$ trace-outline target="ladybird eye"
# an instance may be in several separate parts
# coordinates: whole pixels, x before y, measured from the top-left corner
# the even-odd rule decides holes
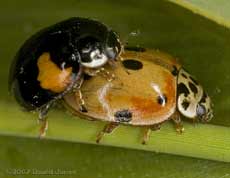
[[[197,116],[200,117],[204,116],[206,114],[206,110],[204,106],[199,104],[198,103],[197,110]]]
[[[115,60],[116,57],[119,52],[118,53],[118,48],[116,47],[107,47],[106,50],[106,55],[107,55],[109,59],[111,59]]]
[[[143,68],[143,64],[139,61],[134,59],[126,59],[122,61],[123,66],[128,69],[133,70],[139,70]]]

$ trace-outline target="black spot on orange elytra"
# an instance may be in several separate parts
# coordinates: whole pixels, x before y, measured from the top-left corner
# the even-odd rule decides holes
[[[167,97],[164,95],[160,95],[157,97],[157,101],[160,105],[164,106],[167,102]]]
[[[121,122],[128,122],[132,120],[132,112],[127,109],[125,109],[123,110],[117,111],[114,115],[116,121]]]
[[[126,59],[122,61],[124,67],[131,70],[139,70],[143,68],[143,66],[142,62],[139,61],[134,59]]]

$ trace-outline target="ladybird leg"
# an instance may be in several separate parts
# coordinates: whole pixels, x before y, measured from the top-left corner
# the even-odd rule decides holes
[[[46,133],[46,132],[48,129],[48,123],[47,119],[40,120],[39,118],[40,129],[39,132],[39,138],[41,138],[45,137]]]
[[[110,82],[114,80],[115,79],[115,75],[106,70],[104,67],[101,67],[101,68],[97,70],[87,69],[84,70],[85,73],[91,76],[101,75],[102,77],[106,78],[106,80]]]
[[[74,78],[72,82],[65,90],[65,91],[58,95],[55,99],[56,100],[62,99],[66,94],[73,92],[75,92],[80,89],[82,85],[84,80],[83,77],[79,77],[81,78]]]
[[[103,130],[99,132],[96,138],[96,143],[99,143],[102,138],[105,134],[108,134],[112,132],[115,128],[119,126],[119,123],[115,122],[111,122],[107,124],[106,124],[103,129]]]
[[[161,126],[161,123],[157,123],[159,124],[155,124],[151,126],[151,130],[154,131],[160,130]]]
[[[79,100],[79,105],[81,113],[82,112],[87,112],[87,110],[85,106],[85,101],[84,101],[82,93],[80,89],[78,89],[75,95],[76,99]]]
[[[119,63],[120,62],[123,69],[129,76],[130,74],[130,73],[124,66],[122,62],[123,62],[123,58],[119,56],[118,59]]]
[[[197,124],[198,124],[199,120],[198,118],[194,118],[193,120],[192,118],[192,122],[194,126]]]
[[[184,132],[184,128],[182,124],[181,118],[179,112],[175,112],[171,118],[175,125],[176,131],[181,134],[182,133]]]
[[[105,76],[106,80],[110,82],[114,80],[115,79],[115,75],[112,73],[111,73],[104,68],[102,66],[100,69],[95,72],[99,74],[101,74],[104,78]]]
[[[144,129],[143,137],[142,142],[142,144],[147,144],[148,141],[151,133],[151,131],[156,131],[160,129],[161,127],[161,123],[157,124],[155,124],[150,126],[146,126]]]
[[[142,140],[142,144],[146,144],[148,142],[151,132],[151,127],[144,127],[143,137]]]
[[[39,113],[38,122],[40,124],[39,137],[39,138],[43,138],[46,134],[46,132],[48,129],[48,125],[47,116],[49,109],[51,105],[51,103],[49,104],[47,104],[39,109]]]

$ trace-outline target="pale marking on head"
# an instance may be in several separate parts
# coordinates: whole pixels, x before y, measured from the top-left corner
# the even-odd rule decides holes
[[[93,60],[89,62],[81,62],[82,65],[89,68],[97,68],[103,66],[108,60],[107,56],[103,53],[101,53],[99,49],[97,49],[95,50],[90,53],[90,58]]]

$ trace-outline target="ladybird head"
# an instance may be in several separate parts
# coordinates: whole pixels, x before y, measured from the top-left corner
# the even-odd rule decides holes
[[[102,45],[100,42],[100,41],[93,37],[87,37],[80,39],[77,43],[77,48],[79,52],[79,56],[80,58],[79,62],[85,67],[90,68],[96,68],[100,67],[104,65],[108,62],[108,58],[106,54],[104,53]]]
[[[193,119],[196,118],[203,122],[207,122],[211,120],[213,116],[212,105],[210,98],[199,83],[188,73],[183,69],[182,68],[179,72],[178,76],[177,87],[177,106],[180,113],[186,117]]]
[[[119,42],[118,38],[114,32],[113,31],[109,31],[106,37],[105,41],[99,39],[95,37],[88,36],[81,39],[77,42],[77,48],[79,52],[80,60],[79,62],[85,67],[90,68],[97,68],[101,67],[106,64],[106,63],[111,61],[111,62],[115,61],[121,50],[121,46]]]
[[[213,116],[212,105],[211,101],[209,96],[204,92],[204,93],[201,100],[200,101],[197,106],[196,113],[197,113],[197,117],[203,122],[207,122],[211,120]]]

